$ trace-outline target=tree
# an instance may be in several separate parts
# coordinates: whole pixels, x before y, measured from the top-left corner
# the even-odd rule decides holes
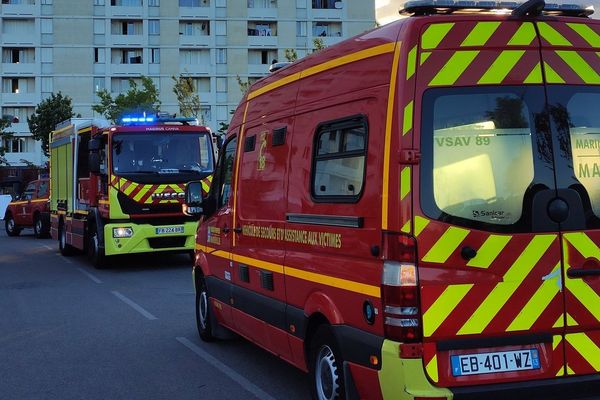
[[[71,118],[75,116],[72,107],[72,99],[68,96],[64,96],[60,91],[56,94],[52,93],[49,97],[39,103],[35,110],[34,114],[27,118],[29,129],[32,135],[35,140],[41,141],[44,154],[48,157],[48,142],[50,133],[54,130],[56,125],[61,122]]]
[[[153,113],[158,112],[160,107],[159,92],[152,79],[146,76],[142,75],[140,79],[141,81],[141,88],[135,80],[131,78],[129,80],[129,90],[125,93],[121,93],[113,99],[111,93],[106,89],[99,90],[97,94],[100,99],[100,104],[92,105],[92,110],[102,115],[113,122],[117,121],[124,115],[129,113],[132,114]]]
[[[236,77],[238,85],[242,94],[243,95],[247,94],[252,84],[249,80],[243,81],[241,77],[238,74]]]
[[[313,38],[313,45],[314,47],[313,52],[316,52],[326,48],[327,47],[324,43],[323,39],[318,37],[317,38]]]
[[[200,114],[201,108],[200,96],[197,94],[193,79],[191,77],[180,74],[179,76],[173,76],[171,77],[174,82],[173,92],[176,96],[179,104],[180,114],[186,117],[193,117],[201,119],[201,124],[205,124]]]
[[[295,49],[291,49],[287,48],[286,50],[285,48],[285,59],[286,57],[287,61],[292,62],[296,61],[299,58]]]
[[[11,139],[14,133],[5,130],[10,127],[11,123],[10,119],[4,116],[0,120],[0,165],[9,165],[4,156],[7,149],[5,145],[7,141]]]

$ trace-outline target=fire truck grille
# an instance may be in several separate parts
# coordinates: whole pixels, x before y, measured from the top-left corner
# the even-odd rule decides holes
[[[154,249],[176,248],[185,246],[186,238],[185,236],[175,236],[173,237],[151,238],[148,239],[150,247]]]

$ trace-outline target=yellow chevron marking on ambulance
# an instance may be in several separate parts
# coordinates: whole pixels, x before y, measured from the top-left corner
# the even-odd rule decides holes
[[[129,186],[122,192],[126,195],[128,195],[134,191],[139,185],[136,183],[131,182]]]
[[[444,263],[457,248],[464,239],[469,234],[469,230],[451,226],[444,233],[440,238],[430,249],[422,259],[423,262]]]
[[[590,84],[596,84],[600,83],[600,76],[584,59],[580,54],[574,51],[556,51],[556,53],[585,83]]]
[[[523,83],[528,84],[538,84],[543,82],[543,78],[541,66],[541,63],[538,62],[531,72],[528,75],[525,79]]]
[[[596,48],[600,47],[600,36],[592,28],[585,24],[577,23],[567,23],[566,25],[568,26],[578,34],[592,47]]]
[[[463,47],[480,47],[485,45],[485,44],[498,28],[502,22],[488,22],[478,22],[465,39],[460,46]]]
[[[529,22],[524,22],[518,29],[508,43],[509,46],[529,46],[536,37],[536,33],[533,24]]]
[[[411,181],[411,171],[410,167],[404,167],[401,172],[400,183],[400,200],[402,200],[410,193]]]
[[[144,197],[151,187],[150,185],[146,185],[134,196],[133,200],[138,201],[142,198]]]
[[[455,23],[435,23],[430,25],[422,35],[421,38],[421,45],[422,49],[435,49],[453,27]]]
[[[408,80],[414,75],[416,68],[416,60],[417,46],[415,46],[409,51],[407,59],[407,65],[406,80]]]
[[[566,339],[569,344],[592,366],[596,372],[600,372],[600,349],[585,333],[581,332],[582,333],[568,334],[566,335]]]
[[[416,216],[414,220],[415,220],[415,228],[414,236],[417,237],[419,236],[429,223],[430,221],[427,219],[420,216]]]
[[[565,83],[565,81],[548,63],[544,62],[544,69],[547,83]]]
[[[502,82],[526,52],[523,50],[504,50],[500,54],[480,79],[479,78],[478,84],[498,84]]]
[[[556,349],[561,343],[563,339],[562,335],[554,335],[553,338],[553,342],[552,346],[553,350],[557,350]]]
[[[430,52],[422,52],[420,56],[420,59],[419,64],[422,65],[423,65],[426,60],[430,57],[432,53]]]
[[[566,368],[567,370],[567,374],[570,375],[575,375],[575,373],[568,363]],[[563,374],[560,376],[564,375],[564,371]],[[557,376],[559,376],[558,374]]]
[[[431,337],[470,290],[473,286],[473,284],[464,284],[460,285],[449,285],[423,315],[423,331],[425,337]]]
[[[461,335],[481,333],[489,324],[494,317],[502,308],[522,283],[556,238],[558,235],[536,235],[506,273],[503,278],[503,281],[497,284],[496,286],[457,333]]]
[[[565,279],[565,288],[576,297],[599,322],[600,320],[600,296],[584,281],[580,279],[572,279],[567,276]],[[564,237],[584,258],[600,258],[600,249],[584,232],[564,233]],[[565,270],[572,267],[567,264]]]
[[[521,310],[517,316],[512,322],[507,329],[507,331],[529,330],[537,320],[542,313],[547,308],[550,303],[560,291],[561,287],[561,283],[559,277],[556,273],[560,273],[561,262],[560,261],[549,275],[555,275],[555,278],[551,279],[546,279],[535,293]]]
[[[402,134],[404,135],[409,132],[412,128],[413,124],[413,108],[414,102],[410,101],[406,106],[404,109],[403,118],[403,125]]]
[[[453,85],[478,55],[480,51],[456,51],[430,82],[428,86],[434,86]]]
[[[551,26],[547,23],[543,22],[538,22],[537,25],[541,36],[549,43],[553,46],[572,46],[572,44],[563,36]]]
[[[467,263],[467,266],[487,269],[489,267],[512,238],[512,236],[498,235],[490,235],[477,252],[477,255]]]
[[[434,356],[426,366],[426,370],[428,375],[434,383],[439,381],[438,368],[437,355],[434,355]]]

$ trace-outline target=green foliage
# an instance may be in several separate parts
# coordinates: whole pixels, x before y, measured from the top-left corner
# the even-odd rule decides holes
[[[240,90],[242,94],[243,95],[247,94],[252,84],[249,80],[243,81],[241,77],[238,74],[236,77]]]
[[[0,165],[9,165],[4,156],[6,152],[5,141],[6,140],[12,139],[13,133],[5,130],[11,126],[11,123],[9,119],[5,117],[0,119]]]
[[[40,102],[37,106],[34,113],[27,120],[28,126],[31,133],[35,140],[41,141],[44,154],[48,157],[48,142],[50,133],[54,130],[56,125],[61,122],[71,118],[75,116],[72,107],[72,99],[68,96],[64,96],[60,91],[56,94],[52,93],[51,96]]]
[[[151,78],[141,75],[141,86],[133,79],[129,79],[130,89],[125,93],[121,93],[113,99],[111,93],[106,89],[99,90],[97,94],[100,99],[100,104],[92,105],[92,110],[102,115],[114,123],[126,114],[131,114],[154,113],[159,111],[160,107],[159,92]]]
[[[296,61],[299,58],[295,49],[291,49],[287,48],[286,50],[285,48],[285,59],[286,57],[287,61],[292,62]]]
[[[314,46],[313,52],[316,52],[326,48],[327,47],[324,43],[323,39],[318,37],[317,38],[313,38],[313,48]]]
[[[191,77],[180,74],[179,76],[173,76],[171,77],[174,82],[173,92],[176,96],[179,104],[180,114],[186,117],[194,117],[199,119],[202,125],[204,122],[200,114],[201,106],[200,98],[196,90],[193,79]]]

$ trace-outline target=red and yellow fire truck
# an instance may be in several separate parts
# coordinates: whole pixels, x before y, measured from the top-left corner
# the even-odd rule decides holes
[[[405,3],[406,18],[326,48],[278,71],[253,85],[236,111],[222,149],[210,193],[201,200],[201,183],[188,184],[186,198],[189,209],[202,213],[194,272],[198,330],[205,341],[220,336],[227,327],[310,374],[314,399],[566,399],[597,398],[600,392],[600,92],[600,22],[587,18],[592,9],[574,5],[547,5],[535,0],[517,6],[511,3],[424,0]]]
[[[63,122],[52,134],[50,143],[51,211],[51,237],[58,240],[60,251],[65,256],[70,255],[77,249],[87,252],[94,265],[99,268],[105,265],[106,257],[119,254],[165,251],[193,251],[197,221],[181,213],[185,182],[200,178],[207,192],[214,167],[211,129],[195,124],[195,119],[152,116],[124,117],[117,126],[100,119],[73,119]]]
[[[10,236],[18,236],[21,232],[23,228],[33,228],[34,234],[36,238],[43,238],[49,235],[50,229],[49,206],[49,183],[48,179],[39,179],[29,183],[22,194],[16,200],[9,203],[4,216],[6,233]]]

